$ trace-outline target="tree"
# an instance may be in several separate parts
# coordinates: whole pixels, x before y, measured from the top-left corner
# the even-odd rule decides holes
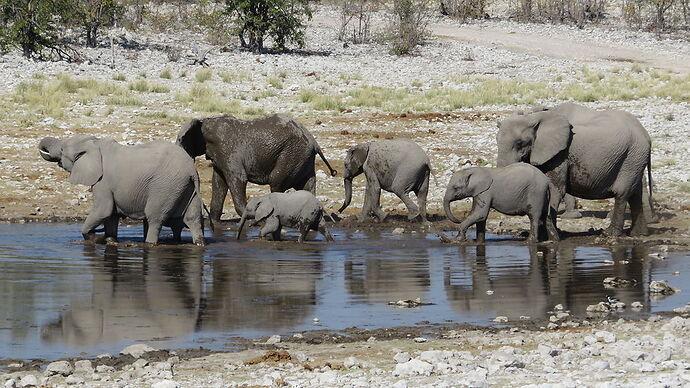
[[[269,37],[273,39],[275,47],[284,50],[289,42],[295,44],[300,48],[304,46],[305,19],[310,20],[312,16],[312,12],[309,6],[309,0],[226,0],[227,11],[235,20],[236,30],[242,46],[256,52],[262,52],[264,48],[265,37]]]
[[[41,52],[45,48],[56,48],[58,44],[58,26],[60,21],[65,19],[66,14],[70,9],[67,0],[0,0],[0,49],[5,51],[12,47],[20,47],[25,57],[30,58]]]
[[[122,12],[122,7],[118,5],[115,0],[71,0],[74,2],[73,6],[74,11],[72,16],[74,24],[82,26],[84,28],[86,39],[86,45],[89,47],[96,47],[98,40],[98,34],[100,29],[104,26],[113,26],[116,16]]]

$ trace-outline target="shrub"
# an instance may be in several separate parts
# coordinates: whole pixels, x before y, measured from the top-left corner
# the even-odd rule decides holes
[[[339,12],[339,21],[338,40],[345,41],[350,41],[356,44],[368,42],[372,40],[371,21],[372,15],[381,8],[382,0],[337,0],[336,4]]]
[[[200,83],[202,83],[206,81],[211,79],[213,74],[212,70],[208,69],[201,69],[196,71],[195,76],[195,80]]]
[[[58,28],[61,22],[69,18],[71,9],[69,0],[43,0],[39,1],[29,0],[0,0],[0,50],[5,51],[12,47],[20,47],[24,56],[28,58],[35,57],[45,48],[51,48],[58,49],[60,42],[58,35]]]
[[[418,45],[423,43],[428,33],[427,26],[431,13],[431,0],[399,0],[394,2],[389,14],[390,32],[388,37],[390,44],[390,53],[398,55],[410,54]]]
[[[172,73],[170,69],[171,68],[165,67],[161,72],[159,76],[160,78],[167,79],[171,79],[172,77]]]
[[[301,48],[304,44],[305,19],[310,21],[312,13],[308,0],[226,0],[227,12],[234,17],[236,31],[239,37],[241,46],[257,53],[264,51],[264,45],[266,36],[272,38],[277,49],[284,50],[289,42]]]
[[[441,13],[444,15],[455,17],[465,21],[471,19],[477,19],[486,17],[487,0],[441,0],[440,5]]]

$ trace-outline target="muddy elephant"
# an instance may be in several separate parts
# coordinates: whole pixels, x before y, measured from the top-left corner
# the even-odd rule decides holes
[[[70,173],[70,183],[91,186],[93,194],[93,205],[81,229],[83,237],[88,240],[95,238],[95,229],[103,224],[106,239],[116,241],[120,216],[144,220],[144,235],[146,243],[157,244],[162,225],[170,226],[177,241],[181,238],[182,229],[186,226],[191,230],[194,244],[204,245],[202,203],[199,188],[199,178],[192,158],[171,142],[157,141],[131,146],[122,145],[111,139],[99,139],[92,136],[76,135],[63,140],[51,137],[43,138],[39,145],[40,154],[45,160],[56,163]]]
[[[499,167],[522,161],[536,166],[548,176],[553,184],[551,196],[551,208],[557,209],[565,193],[585,199],[598,199],[615,198],[615,205],[607,233],[613,237],[622,234],[626,203],[630,204],[633,224],[630,235],[647,235],[647,224],[642,208],[643,172],[647,166],[650,192],[649,199],[651,204],[651,141],[647,132],[637,119],[629,113],[621,111],[597,111],[572,103],[565,103],[552,108],[545,108],[511,116],[500,122],[497,137],[498,152],[497,163]],[[555,210],[552,214],[555,223]]]
[[[414,142],[409,140],[385,140],[359,144],[347,151],[345,162],[344,180],[345,200],[338,212],[344,211],[351,204],[352,194],[352,180],[363,172],[367,180],[364,204],[362,211],[362,218],[373,216],[382,221],[388,216],[380,207],[380,197],[382,189],[393,193],[400,198],[408,209],[408,219],[426,220],[426,205],[431,169],[430,160],[422,148]],[[408,196],[410,192],[414,192],[417,197],[418,206]]]
[[[211,220],[220,220],[226,195],[229,189],[238,216],[242,214],[246,205],[246,186],[248,182],[261,185],[269,185],[272,192],[282,192],[292,188],[299,190],[305,190],[315,193],[316,182],[315,171],[315,155],[319,155],[329,169],[332,177],[338,173],[330,165],[312,134],[297,121],[288,116],[280,114],[273,114],[252,120],[243,120],[228,116],[194,119],[185,124],[178,134],[177,144],[184,148],[193,158],[204,154],[213,163],[211,215]]]

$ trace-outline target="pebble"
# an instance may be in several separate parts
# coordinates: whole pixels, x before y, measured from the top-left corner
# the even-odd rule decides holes
[[[393,372],[393,376],[414,376],[418,375],[425,376],[430,376],[434,369],[434,366],[431,364],[417,359],[413,359],[408,362],[397,364]]]
[[[416,337],[415,339],[414,337],[414,342],[419,343],[423,343],[427,342],[427,339],[423,337]]]
[[[396,363],[403,363],[407,362],[412,359],[411,358],[410,354],[407,352],[403,352],[399,353],[396,353],[394,357],[393,358]]]
[[[134,344],[127,347],[120,351],[120,354],[125,355],[130,355],[136,358],[140,358],[144,354],[148,352],[155,351],[156,349],[149,346],[145,344]]]
[[[279,335],[272,335],[271,338],[270,336],[266,342],[267,345],[271,345],[276,344],[281,342],[281,336]]]
[[[653,280],[649,285],[649,292],[652,293],[666,295],[671,295],[676,293],[678,290],[672,287],[667,284],[667,281],[663,280]]]
[[[16,385],[16,380],[12,379],[8,379],[4,384],[4,387],[7,388],[16,388],[17,384]]]
[[[21,387],[38,387],[39,383],[35,375],[29,374],[30,375],[26,375],[20,379],[18,386]]]
[[[493,321],[497,323],[504,323],[508,322],[508,318],[505,316],[498,316],[494,318]]]
[[[175,381],[171,380],[162,380],[151,385],[151,388],[179,388],[179,384]]]
[[[396,235],[400,235],[404,234],[404,229],[400,227],[393,229],[392,234]]]

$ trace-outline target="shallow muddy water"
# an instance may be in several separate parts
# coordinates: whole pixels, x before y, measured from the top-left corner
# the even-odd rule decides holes
[[[329,244],[317,241],[302,245],[291,242],[234,241],[234,231],[212,238],[204,249],[189,245],[165,245],[149,248],[136,243],[113,246],[85,244],[79,240],[79,224],[0,224],[0,358],[54,358],[114,353],[131,343],[144,341],[161,348],[203,347],[216,350],[229,349],[233,337],[255,337],[314,329],[372,328],[411,325],[421,321],[489,324],[494,316],[543,318],[559,302],[576,315],[585,315],[586,306],[613,295],[629,305],[638,300],[646,306],[640,314],[628,310],[621,315],[643,315],[685,305],[690,284],[690,254],[673,252],[665,260],[649,259],[647,248],[616,247],[612,248],[578,247],[563,243],[556,249],[529,246],[493,235],[486,247],[443,245],[431,234],[394,235],[389,232],[351,232],[334,229],[335,243]],[[649,281],[666,278],[672,286],[686,290],[670,297],[653,297],[646,291]],[[605,289],[601,281],[610,275],[638,281],[633,288]],[[409,309],[390,306],[386,302],[418,298],[432,305]],[[141,227],[120,228],[120,241],[141,242]]]

